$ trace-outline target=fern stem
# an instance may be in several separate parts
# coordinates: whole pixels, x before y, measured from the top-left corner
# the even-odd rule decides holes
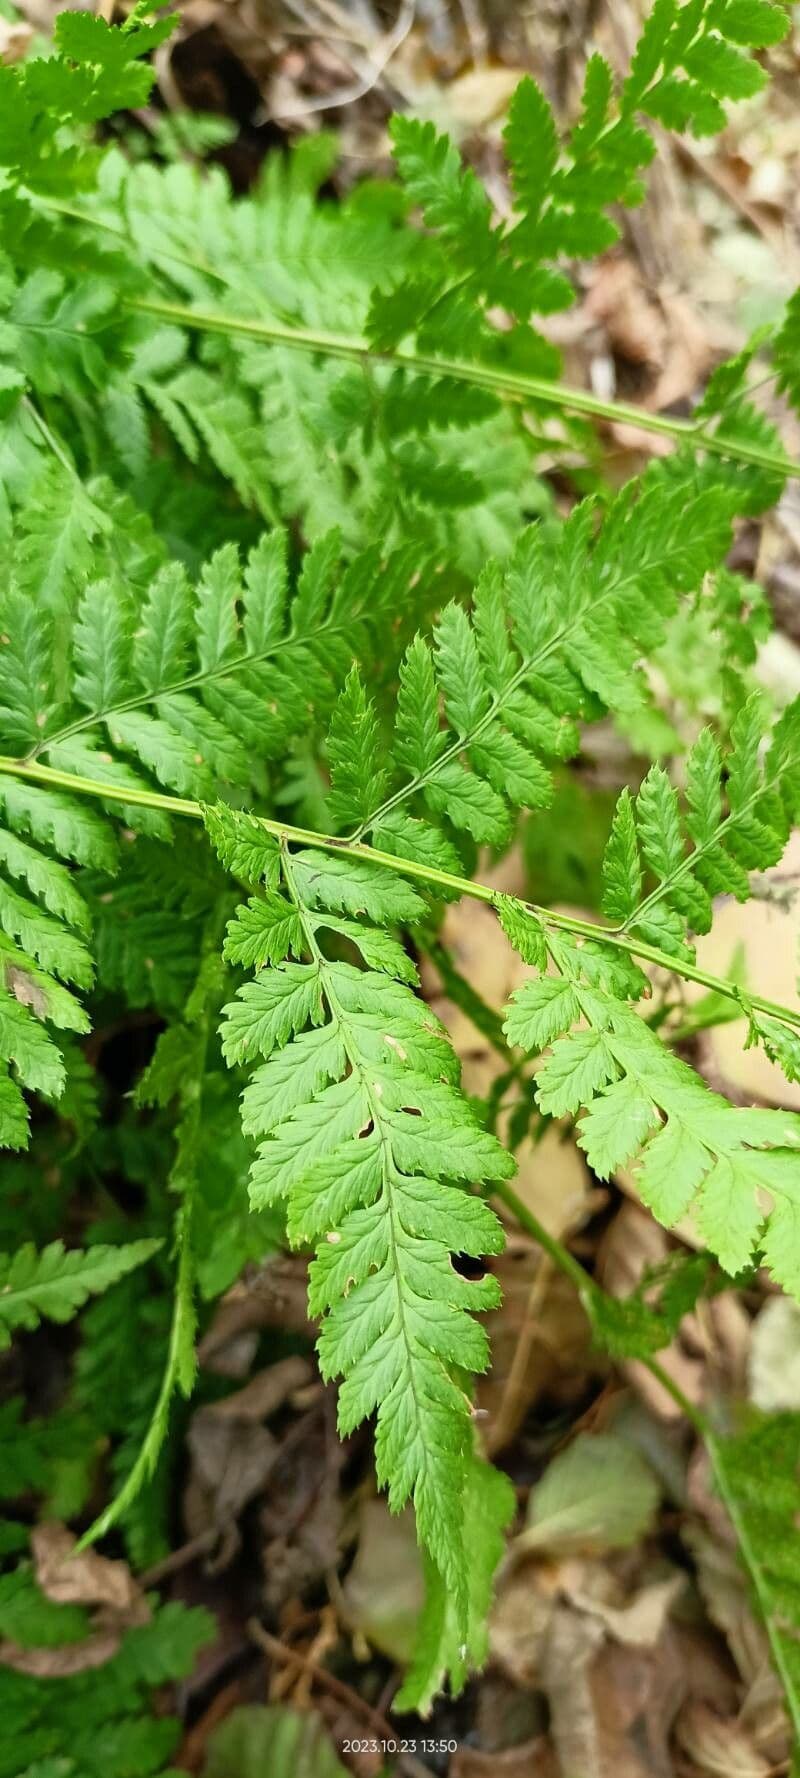
[[[597,1287],[582,1265],[558,1239],[552,1235],[528,1207],[509,1182],[502,1180],[492,1183],[492,1196],[500,1200],[519,1224],[545,1252],[553,1263],[574,1285],[582,1301],[588,1300]]]
[[[196,1072],[189,1067],[177,1095],[179,1117],[175,1132],[175,1153],[167,1188],[181,1194],[174,1225],[176,1268],[170,1332],[159,1391],[137,1459],[119,1491],[81,1537],[76,1547],[76,1554],[96,1542],[118,1523],[143,1487],[153,1477],[168,1434],[173,1397],[179,1392],[188,1401],[198,1372],[195,1345],[197,1328],[195,1256],[192,1239],[197,1187],[197,1162],[202,1120],[203,1087],[209,1041],[217,1020],[211,1017],[219,980],[207,967],[211,958],[219,965],[219,950],[227,909],[225,899],[218,899],[206,922],[197,976],[184,1012],[185,1021],[197,1031]]]
[[[507,1181],[498,1181],[492,1185],[492,1195],[499,1199],[512,1214],[519,1224],[545,1252],[552,1262],[573,1284],[582,1303],[590,1316],[589,1306],[593,1298],[603,1298],[607,1295],[564,1244],[550,1233]],[[710,1441],[711,1435],[706,1417],[689,1399],[656,1358],[648,1356],[641,1360],[675,1402],[681,1412],[705,1441]]]
[[[256,819],[276,840],[341,853],[394,871],[453,896],[479,900],[497,909],[502,902],[512,902],[521,914],[528,915],[553,928],[587,940],[607,944],[738,1003],[744,1017],[752,1009],[800,1029],[800,1012],[754,993],[744,992],[737,984],[717,976],[682,957],[673,956],[629,934],[502,893],[491,886],[424,863],[388,853],[356,840],[325,834],[258,815]],[[149,790],[112,785],[33,762],[0,756],[0,776],[6,775],[106,801],[146,808],[203,821],[203,803]]]
[[[75,1546],[74,1554],[78,1555],[107,1534],[118,1522],[152,1477],[167,1434],[171,1401],[180,1384],[186,1344],[194,1338],[194,1313],[193,1296],[194,1258],[191,1243],[190,1204],[184,1203],[179,1209],[177,1221],[177,1274],[167,1354],[158,1394],[146,1432],[134,1464],[121,1487],[109,1503],[82,1535]]]
[[[518,402],[543,402],[570,412],[626,425],[691,444],[714,454],[792,478],[800,478],[800,462],[760,447],[720,436],[691,420],[648,411],[633,404],[605,400],[590,392],[552,380],[472,362],[397,350],[374,350],[365,339],[202,310],[151,298],[127,298],[127,304],[132,310],[201,331],[243,336],[270,345],[276,345],[359,363],[378,362],[432,377],[446,377],[486,389],[502,400]]]

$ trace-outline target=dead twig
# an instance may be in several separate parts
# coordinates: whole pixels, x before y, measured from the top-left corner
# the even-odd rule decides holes
[[[487,1453],[491,1458],[508,1443],[520,1424],[521,1408],[526,1396],[526,1378],[533,1348],[539,1336],[538,1315],[553,1275],[553,1263],[544,1253],[540,1259],[533,1279],[526,1307],[524,1321],[519,1333],[508,1375],[506,1379],[497,1416],[487,1433]]]
[[[378,1739],[383,1742],[398,1743],[400,1738],[397,1731],[383,1714],[376,1710],[351,1687],[325,1667],[288,1646],[265,1630],[257,1619],[250,1619],[247,1626],[251,1638],[271,1660],[294,1665],[298,1673],[311,1678],[347,1709],[367,1722]],[[431,1778],[430,1768],[424,1765],[411,1754],[398,1754],[397,1769],[409,1778]]]
[[[458,0],[469,44],[472,64],[477,70],[486,66],[489,44],[488,30],[480,9],[479,0]]]
[[[166,1557],[145,1570],[139,1577],[139,1583],[144,1590],[158,1585],[187,1566],[198,1557],[210,1553],[219,1540],[220,1532],[218,1527],[210,1526],[203,1531],[173,1551]]]

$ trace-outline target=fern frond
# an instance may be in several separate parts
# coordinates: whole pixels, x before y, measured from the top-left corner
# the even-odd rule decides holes
[[[689,5],[663,0],[647,25],[630,79],[618,95],[602,57],[589,59],[580,121],[560,146],[549,106],[532,82],[523,82],[513,102],[506,139],[518,215],[513,224],[493,226],[488,196],[447,139],[412,119],[396,120],[398,161],[412,201],[421,205],[432,230],[425,238],[397,225],[398,199],[368,187],[335,209],[315,195],[331,164],[330,144],[298,150],[284,168],[276,156],[256,195],[234,203],[220,171],[128,166],[113,149],[105,155],[96,192],[89,189],[95,164],[87,154],[70,166],[47,130],[40,148],[58,167],[52,192],[83,180],[88,193],[70,228],[48,217],[54,242],[63,230],[64,250],[41,248],[35,230],[8,300],[6,399],[13,410],[19,471],[34,447],[48,461],[30,423],[30,402],[57,388],[65,439],[80,434],[93,467],[112,458],[120,472],[140,476],[147,460],[152,424],[165,427],[191,463],[203,449],[242,502],[268,518],[300,516],[310,538],[341,521],[348,551],[379,535],[397,542],[409,525],[474,578],[488,549],[505,554],[529,507],[519,491],[531,453],[493,391],[475,389],[421,361],[413,380],[364,359],[360,331],[371,311],[371,341],[380,351],[415,333],[422,354],[448,352],[552,380],[559,357],[529,319],[568,305],[573,289],[558,262],[602,250],[617,234],[608,207],[641,197],[640,174],[654,151],[642,114],[700,129],[721,127],[724,98],[757,90],[763,76],[742,38],[775,41],[786,27],[782,10],[765,2],[752,16],[716,0]],[[8,127],[7,161],[35,192],[27,86],[60,101],[68,118],[74,96],[63,57],[7,71],[14,123]],[[145,68],[123,61],[146,36],[91,32],[75,35],[82,55],[107,57],[82,68],[85,101],[114,91],[112,77],[149,79]],[[150,293],[120,305],[120,269],[110,248],[112,236],[151,273]],[[359,369],[341,372],[322,335],[351,330]],[[165,327],[155,320],[165,282],[191,305]],[[64,275],[77,222],[80,253],[92,276]],[[197,361],[187,331],[199,323],[217,335]],[[302,344],[258,343],[258,319]],[[81,516],[65,511],[61,519],[77,561]],[[487,320],[499,307],[516,323],[502,335]],[[739,477],[742,501],[754,499],[755,476]],[[45,567],[46,542],[34,539],[34,556]],[[751,442],[760,424],[754,412],[747,420]],[[729,437],[741,438],[744,408]],[[236,320],[225,340],[226,311]]]
[[[332,736],[336,815],[359,836],[369,832],[377,848],[451,869],[459,867],[447,829],[465,832],[480,843],[501,844],[508,838],[514,810],[542,808],[553,794],[549,760],[566,758],[578,748],[578,720],[606,708],[626,718],[646,706],[648,693],[640,667],[641,653],[656,649],[681,595],[694,589],[725,550],[730,524],[729,500],[654,476],[646,482],[637,503],[625,492],[597,532],[594,504],[583,502],[558,531],[544,524],[525,531],[507,567],[488,563],[475,592],[472,620],[458,604],[445,607],[434,634],[434,651],[418,636],[401,663],[393,757],[380,761],[368,735],[373,719],[354,681],[342,697]],[[443,833],[430,827],[430,815],[448,823]],[[339,731],[347,738],[351,759],[340,748]],[[388,794],[379,802],[386,773]]]
[[[89,1618],[85,1608],[75,1604],[57,1604],[40,1591],[28,1566],[20,1566],[12,1572],[0,1576],[0,1636],[24,1647],[56,1648],[80,1641],[88,1634]]]
[[[20,1328],[29,1331],[36,1328],[43,1317],[61,1323],[71,1320],[91,1295],[102,1293],[128,1272],[149,1259],[159,1246],[158,1241],[142,1240],[120,1247],[97,1246],[89,1249],[66,1251],[59,1240],[39,1253],[28,1243],[12,1255],[0,1255],[0,1348],[9,1346],[12,1329]]]
[[[489,1643],[488,1621],[492,1600],[494,1578],[505,1549],[504,1533],[514,1515],[514,1493],[505,1475],[474,1457],[467,1467],[463,1513],[463,1540],[469,1559],[466,1634],[459,1607],[442,1574],[430,1557],[426,1563],[426,1600],[418,1627],[414,1658],[392,1703],[395,1710],[409,1709],[426,1717],[436,1696],[447,1682],[456,1696],[464,1686],[470,1669],[480,1669],[486,1661]]]
[[[230,1064],[260,1061],[244,1094],[245,1127],[262,1139],[250,1177],[254,1206],[286,1201],[288,1234],[295,1243],[320,1242],[310,1281],[310,1308],[323,1318],[319,1354],[325,1375],[340,1375],[339,1422],[343,1435],[376,1412],[376,1461],[394,1511],[413,1497],[420,1536],[450,1593],[462,1642],[468,1611],[469,1552],[465,1540],[465,1499],[473,1460],[469,1399],[460,1373],[485,1367],[485,1338],[468,1314],[497,1298],[491,1279],[471,1284],[452,1268],[450,1252],[497,1252],[501,1230],[486,1205],[443,1180],[504,1177],[514,1165],[476,1121],[456,1089],[457,1065],[440,1026],[412,992],[408,959],[366,919],[391,923],[417,919],[424,904],[400,878],[341,858],[278,848],[263,836],[261,877],[273,885],[280,865],[284,893],[271,888],[228,928],[227,951],[235,956],[260,921],[270,962],[224,1011],[223,1050]],[[332,959],[323,948],[324,934],[344,935],[365,957],[367,968]],[[212,816],[210,829],[224,864],[239,859],[239,839]],[[342,907],[362,918],[340,920]]]
[[[213,463],[225,480],[230,482],[244,505],[254,507],[266,520],[274,522],[279,515],[271,480],[271,460],[266,450],[264,429],[244,394],[223,391],[215,377],[197,366],[180,371],[163,392],[160,385],[146,384],[145,389],[192,459],[196,452],[186,444],[186,434],[182,432],[179,414],[193,427],[204,444]]]
[[[691,129],[696,135],[713,134],[725,125],[724,100],[736,101],[754,94],[765,85],[765,72],[745,51],[779,41],[786,35],[787,19],[780,5],[760,4],[754,7],[731,0],[704,0],[701,5],[681,4],[679,0],[657,0],[644,26],[623,91],[623,108],[627,114],[639,110],[671,129]]]
[[[646,989],[645,977],[627,960],[601,941],[579,945],[561,935],[548,933],[547,948],[555,973],[526,984],[512,996],[505,1027],[509,1041],[536,1055],[548,1051],[536,1075],[536,1100],[540,1110],[555,1116],[579,1115],[576,1136],[597,1176],[607,1178],[620,1166],[634,1164],[638,1192],[658,1219],[669,1227],[691,1211],[709,1248],[728,1272],[736,1274],[759,1252],[777,1280],[794,1295],[800,1295],[800,1256],[795,1238],[800,1120],[792,1113],[734,1106],[707,1087],[688,1065],[679,1059],[630,1006]],[[764,1208],[763,1192],[769,1193],[770,1208]]]
[[[28,1492],[44,1492],[52,1483],[54,1470],[64,1457],[73,1458],[85,1440],[85,1427],[76,1416],[53,1417],[47,1420],[25,1417],[25,1404],[21,1396],[12,1396],[0,1408],[0,1501],[9,1502]]]
[[[529,457],[515,427],[491,397],[453,384],[441,392],[424,376],[411,403],[405,382],[377,367],[343,372],[337,363],[243,336],[217,342],[200,366],[191,359],[191,335],[178,325],[154,326],[142,342],[142,317],[96,336],[106,355],[103,381],[118,403],[137,403],[135,427],[140,428],[141,405],[158,419],[192,463],[206,450],[222,476],[267,518],[301,516],[305,535],[312,539],[339,523],[347,553],[376,537],[398,543],[410,512],[432,551],[444,551],[469,574],[477,573],[486,547],[507,551],[524,514],[518,484]],[[111,152],[107,157],[102,188],[87,208],[82,238],[90,243],[92,219],[133,245],[143,266],[152,267],[156,300],[167,279],[180,296],[207,307],[224,297],[236,309],[312,328],[360,327],[376,280],[407,263],[414,236],[396,227],[396,206],[376,191],[373,201],[332,206],[316,199],[316,185],[331,163],[329,151],[311,154],[301,145],[284,166],[276,155],[258,192],[234,205],[219,169],[197,176],[189,167],[131,167]],[[100,414],[116,455],[125,442],[108,401]],[[407,435],[419,431],[423,405],[435,449]]]
[[[193,591],[184,570],[174,563],[160,568],[139,608],[121,579],[91,581],[77,602],[71,630],[71,676],[64,671],[64,611],[50,615],[47,596],[34,602],[13,589],[0,601],[0,745],[71,777],[90,777],[132,797],[126,819],[138,832],[168,838],[170,824],[146,802],[153,780],[181,796],[210,797],[223,785],[238,794],[259,779],[264,761],[281,756],[290,736],[307,730],[311,709],[330,709],[336,683],[355,646],[368,657],[371,637],[413,573],[407,550],[383,562],[374,548],[340,569],[338,532],[322,539],[308,552],[291,599],[285,534],[266,533],[242,565],[233,544],[216,551]],[[4,976],[0,986],[0,1053],[22,1083],[58,1097],[64,1078],[57,1048],[36,1020],[86,1031],[85,1015],[59,982],[91,985],[87,905],[61,858],[109,871],[117,857],[113,836],[101,820],[61,793],[4,779],[0,793],[0,922]],[[120,889],[106,892],[96,911],[96,951],[107,987],[122,987],[133,1005],[168,1000],[192,966],[194,944],[188,929],[177,943],[170,905],[181,888],[179,871],[155,908],[147,870],[154,859],[140,848]],[[0,1094],[0,1136],[9,1146],[24,1144],[28,1122],[15,1079],[8,1075]]]
[[[721,130],[725,121],[724,102],[755,94],[764,83],[764,72],[746,50],[781,40],[789,26],[781,6],[766,4],[751,9],[717,0],[658,0],[644,26],[627,79],[618,95],[610,67],[599,54],[591,55],[586,68],[581,116],[571,134],[560,143],[551,107],[532,79],[522,80],[513,97],[504,136],[517,215],[514,223],[493,222],[488,196],[472,170],[463,166],[454,145],[431,124],[404,117],[394,118],[392,130],[396,162],[403,184],[433,235],[403,278],[374,293],[368,325],[370,341],[379,349],[394,348],[414,334],[422,351],[508,362],[542,377],[557,375],[558,358],[530,318],[568,307],[574,290],[557,263],[577,253],[587,257],[604,251],[619,235],[609,207],[640,202],[644,191],[640,176],[655,154],[653,137],[639,120],[643,117],[700,135]],[[504,309],[518,324],[502,341],[485,322],[491,309]]]
[[[252,550],[243,571],[233,544],[218,551],[202,571],[195,594],[177,564],[163,568],[153,583],[139,613],[122,587],[107,579],[90,583],[77,605],[73,633],[74,666],[71,691],[62,687],[52,638],[44,612],[32,620],[26,603],[9,595],[3,611],[8,652],[2,682],[5,699],[2,727],[5,746],[76,772],[74,741],[80,735],[82,748],[114,750],[121,766],[129,756],[177,793],[209,796],[217,782],[247,784],[251,775],[247,750],[257,744],[263,757],[274,756],[307,721],[309,702],[329,695],[330,678],[355,643],[365,644],[369,625],[383,611],[383,567],[375,550],[353,563],[337,584],[338,554],[335,536],[324,540],[308,555],[293,604],[289,602],[285,536],[275,531]],[[131,787],[147,782],[133,772]],[[389,572],[390,593],[397,590]]]
[[[175,18],[145,21],[144,15],[130,17],[120,30],[112,28],[105,19],[85,14],[62,13],[55,22],[56,54],[0,70],[0,109],[4,119],[0,137],[0,165],[8,169],[13,182],[23,183],[28,190],[50,194],[73,191],[87,182],[96,157],[88,147],[64,144],[64,125],[79,126],[94,123],[116,110],[145,104],[155,77],[152,68],[138,61],[171,34]]]
[[[117,1651],[99,1667],[90,1667],[62,1677],[46,1678],[6,1669],[3,1676],[4,1734],[0,1758],[1,1778],[79,1778],[148,1778],[171,1770],[168,1764],[180,1737],[180,1723],[158,1707],[157,1690],[188,1676],[199,1651],[213,1636],[214,1620],[207,1611],[173,1602],[151,1609],[149,1621],[125,1631]],[[30,1602],[28,1625],[32,1630],[34,1615],[66,1627],[87,1615],[77,1606],[57,1606],[36,1591],[29,1570],[22,1570]]]
[[[702,935],[711,928],[714,896],[727,893],[745,901],[750,895],[749,871],[765,869],[779,862],[800,807],[800,705],[793,703],[774,727],[767,751],[763,747],[765,715],[761,698],[754,694],[742,708],[732,724],[730,750],[725,760],[710,730],[704,730],[686,756],[686,812],[662,767],[652,766],[635,798],[624,790],[618,804],[604,864],[604,911],[619,923],[619,931],[636,934],[671,954],[692,956],[686,929]],[[656,885],[641,899],[643,867],[647,868]]]
[[[494,1278],[465,1276],[453,1256],[496,1254],[503,1238],[483,1191],[506,1192],[513,1161],[491,1132],[503,1095],[468,1103],[444,1032],[420,997],[411,927],[431,949],[437,900],[468,893],[492,907],[535,976],[513,999],[505,1032],[540,1061],[507,1058],[524,1103],[510,1115],[511,1146],[532,1116],[576,1117],[578,1140],[599,1177],[632,1163],[644,1198],[667,1224],[689,1210],[727,1269],[764,1255],[776,1277],[800,1295],[797,1116],[725,1103],[668,1046],[673,1025],[635,1010],[649,986],[634,957],[703,983],[749,1018],[749,1037],[800,1077],[799,1018],[695,965],[691,935],[707,930],[717,894],[748,895],[750,871],[774,864],[800,811],[800,714],[792,708],[772,728],[746,686],[759,639],[758,596],[725,567],[733,518],[773,501],[790,464],[750,396],[760,334],[713,376],[696,417],[643,416],[680,448],[607,506],[584,500],[563,525],[531,462],[588,439],[577,418],[637,414],[553,383],[559,360],[538,321],[573,300],[572,261],[600,253],[617,237],[616,205],[638,203],[657,125],[709,132],[764,79],[752,49],[781,39],[787,19],[769,0],[655,0],[624,84],[592,55],[577,124],[563,135],[535,84],[521,83],[504,132],[514,215],[498,222],[483,184],[434,126],[404,116],[392,126],[402,190],[366,183],[334,206],[321,194],[336,151],[320,136],[271,161],[251,196],[234,201],[221,168],[147,166],[88,140],[105,109],[140,107],[152,77],[140,61],[170,29],[140,0],[120,30],[80,13],[58,22],[54,55],[0,70],[0,159],[5,260],[0,281],[0,535],[8,568],[0,621],[0,1138],[27,1142],[26,1088],[57,1100],[68,1072],[55,1035],[87,1030],[80,990],[148,1011],[167,1026],[110,1149],[121,1154],[140,1106],[151,1112],[131,1142],[155,1232],[173,1226],[171,1304],[133,1277],[87,1310],[75,1381],[80,1412],[111,1444],[110,1471],[121,1488],[87,1536],[125,1519],[129,1547],[142,1558],[162,1534],[145,1485],[158,1488],[175,1398],[193,1388],[197,1307],[286,1224],[291,1242],[315,1248],[310,1291],[324,1377],[338,1379],[342,1432],[375,1417],[377,1474],[395,1510],[413,1501],[429,1576],[421,1648],[401,1698],[414,1709],[484,1656],[487,1601],[513,1499],[477,1449],[469,1378],[487,1364],[487,1334],[474,1316],[499,1298]],[[565,913],[545,913],[461,875],[459,849],[506,845],[519,811],[541,811],[586,722],[609,715],[655,755],[667,730],[650,685],[696,636],[719,638],[719,663],[690,710],[733,717],[728,747],[705,730],[687,756],[684,794],[659,762],[618,803],[605,859],[605,930]],[[137,1689],[170,1675],[164,1649],[127,1641],[109,1677],[115,1705],[100,1734],[81,1727],[90,1685],[62,1692],[72,1763],[104,1778],[156,1771],[169,1756],[173,1731],[138,1714]],[[64,1254],[43,1214],[36,1242],[2,1264],[0,1331],[65,1318],[153,1243]],[[599,1332],[617,1352],[656,1351],[700,1288],[700,1261],[647,1307],[643,1290],[615,1317],[578,1284]],[[83,1621],[38,1624],[36,1594],[26,1569],[0,1587],[0,1614],[25,1640],[83,1633]],[[40,1429],[11,1412],[12,1482],[42,1490],[46,1466]],[[131,1346],[129,1401],[105,1405],[115,1313]],[[238,912],[201,836],[177,845],[174,818],[203,819],[221,861],[250,897]],[[499,1048],[498,1021],[446,964],[442,978]],[[791,390],[797,318],[791,310],[778,345],[778,369]],[[242,1234],[246,1142],[253,1137],[252,1225]],[[48,1110],[35,1134],[46,1157],[64,1135]],[[13,1727],[0,1778],[25,1768]],[[62,1757],[46,1721],[32,1758]],[[312,543],[294,576],[288,539]],[[212,1050],[223,1006],[224,1076]],[[90,1066],[69,1058],[79,1097]]]
[[[634,1290],[624,1297],[612,1296],[592,1285],[588,1278],[580,1297],[588,1312],[596,1342],[615,1359],[648,1359],[672,1343],[685,1316],[693,1310],[701,1296],[709,1294],[714,1278],[714,1269],[709,1255],[703,1252],[686,1255],[675,1252],[662,1265],[647,1269]]]
[[[41,615],[49,609],[59,614],[73,599],[95,567],[95,543],[108,535],[109,521],[81,480],[59,463],[48,462],[28,494],[19,522],[19,538],[14,554],[14,568],[22,596],[36,595],[36,608]]]

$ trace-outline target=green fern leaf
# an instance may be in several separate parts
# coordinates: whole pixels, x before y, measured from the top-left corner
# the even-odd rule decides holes
[[[5,1638],[26,1648],[57,1648],[80,1641],[89,1633],[88,1613],[80,1606],[73,1604],[56,1604],[38,1588],[29,1567],[19,1567],[15,1572],[0,1576],[0,1633]]]
[[[302,947],[302,931],[297,917],[278,894],[269,894],[250,901],[246,907],[240,909],[237,918],[229,922],[224,947],[224,955],[230,961],[251,968],[261,968],[266,964],[276,965],[285,961],[291,952],[298,957]]]
[[[570,939],[550,937],[549,948],[560,974],[524,985],[512,998],[505,1029],[510,1041],[536,1051],[553,1046],[537,1075],[537,1098],[541,1108],[563,1116],[587,1107],[577,1129],[579,1141],[597,1175],[608,1178],[616,1168],[635,1162],[638,1191],[657,1217],[669,1226],[692,1208],[708,1244],[728,1272],[741,1272],[759,1246],[776,1277],[791,1292],[800,1294],[800,1269],[788,1234],[794,1220],[800,1122],[790,1114],[734,1107],[709,1089],[620,998],[614,958],[599,945],[578,950]],[[767,1186],[773,1207],[764,1211],[758,1193]],[[642,986],[635,974],[627,991],[637,998]],[[570,1030],[580,1017],[588,1028]]]
[[[768,753],[762,758],[763,710],[757,694],[743,705],[731,728],[732,747],[724,762],[714,737],[705,729],[689,752],[686,764],[686,815],[682,814],[676,793],[662,767],[652,767],[636,798],[634,832],[629,794],[621,794],[606,859],[607,913],[622,920],[625,927],[673,955],[691,955],[686,931],[707,932],[712,922],[712,895],[730,892],[745,901],[750,893],[748,870],[775,864],[781,856],[797,810],[797,766],[800,744],[800,705],[790,706],[774,728]],[[642,900],[636,876],[639,844],[657,883]],[[627,872],[625,894],[620,893],[622,868]],[[621,864],[623,843],[630,856],[626,865]]]
[[[116,1248],[99,1246],[84,1250],[65,1251],[62,1242],[55,1242],[38,1253],[29,1243],[12,1256],[0,1255],[0,1345],[8,1347],[12,1330],[20,1328],[29,1331],[36,1328],[43,1317],[61,1323],[71,1319],[91,1295],[103,1292],[129,1271],[149,1259],[159,1246],[158,1241],[144,1240]]]
[[[486,1662],[489,1640],[488,1623],[495,1574],[505,1548],[503,1534],[514,1514],[514,1495],[506,1476],[474,1458],[468,1469],[464,1502],[464,1540],[471,1555],[466,1636],[454,1605],[454,1601],[433,1561],[426,1563],[426,1601],[419,1627],[414,1659],[395,1698],[395,1708],[427,1715],[434,1699],[448,1679],[453,1693],[457,1695],[466,1683],[469,1668],[479,1669]]]
[[[356,826],[380,804],[386,785],[385,775],[375,768],[378,734],[374,710],[367,699],[357,671],[353,668],[338,700],[328,739],[328,751],[331,769],[331,813],[337,823]]]
[[[536,219],[541,212],[558,160],[558,143],[552,111],[540,89],[531,78],[524,78],[514,92],[504,133],[504,142],[509,161],[513,190],[518,207],[530,219]]]
[[[611,920],[625,921],[631,917],[639,903],[642,885],[642,876],[632,798],[627,788],[621,793],[612,824],[603,864],[603,910]]]
[[[45,468],[39,483],[31,490],[20,520],[21,533],[14,561],[16,576],[21,590],[37,600],[37,609],[59,612],[71,603],[92,572],[94,543],[108,530],[108,519],[87,492],[79,477],[57,463]]]
[[[221,863],[235,876],[246,883],[265,882],[269,888],[277,887],[280,877],[280,856],[277,844],[258,820],[245,812],[232,809],[223,803],[203,810],[204,821],[210,838]]]
[[[448,829],[462,830],[477,842],[500,845],[508,838],[513,810],[545,807],[553,792],[548,760],[566,758],[578,747],[578,720],[592,707],[598,691],[611,710],[625,714],[645,702],[646,690],[637,665],[643,648],[656,648],[676,607],[677,594],[697,586],[729,537],[729,504],[722,490],[714,498],[654,478],[647,480],[634,510],[627,493],[616,503],[596,537],[592,502],[579,506],[557,536],[543,525],[524,533],[507,567],[489,565],[476,591],[473,619],[457,604],[447,606],[436,628],[434,657],[421,637],[415,638],[402,662],[394,742],[388,757],[354,679],[340,699],[332,732],[333,814],[342,825],[370,833],[375,844],[444,869],[454,868]],[[447,823],[439,856],[425,824],[403,825],[421,801],[429,814]],[[340,804],[337,775],[347,771],[351,788]],[[654,847],[647,818],[648,790],[643,801],[647,845]]]
[[[266,1136],[253,1167],[251,1193],[256,1205],[287,1197],[290,1234],[295,1241],[321,1240],[310,1277],[311,1311],[324,1316],[319,1355],[326,1375],[342,1374],[340,1424],[344,1433],[377,1409],[376,1461],[395,1510],[413,1495],[421,1538],[454,1598],[455,1621],[463,1627],[468,1606],[464,1519],[470,1437],[468,1402],[452,1368],[483,1368],[486,1343],[466,1312],[493,1296],[492,1284],[471,1285],[454,1274],[447,1248],[478,1252],[497,1248],[500,1230],[482,1202],[433,1179],[504,1176],[511,1164],[491,1137],[479,1128],[451,1085],[453,1059],[433,1018],[402,982],[325,958],[317,934],[342,930],[341,905],[381,920],[418,917],[421,899],[392,874],[344,858],[283,853],[285,920],[300,922],[307,961],[267,969],[227,1008],[222,1047],[229,1060],[265,1055],[244,1096],[246,1128]],[[369,964],[379,944],[381,968],[390,972],[398,956],[366,928],[357,941]]]

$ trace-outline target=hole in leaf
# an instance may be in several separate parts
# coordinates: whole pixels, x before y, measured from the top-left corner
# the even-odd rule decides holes
[[[480,1281],[487,1273],[487,1266],[480,1257],[459,1252],[450,1254],[450,1263],[455,1272],[469,1281]]]

